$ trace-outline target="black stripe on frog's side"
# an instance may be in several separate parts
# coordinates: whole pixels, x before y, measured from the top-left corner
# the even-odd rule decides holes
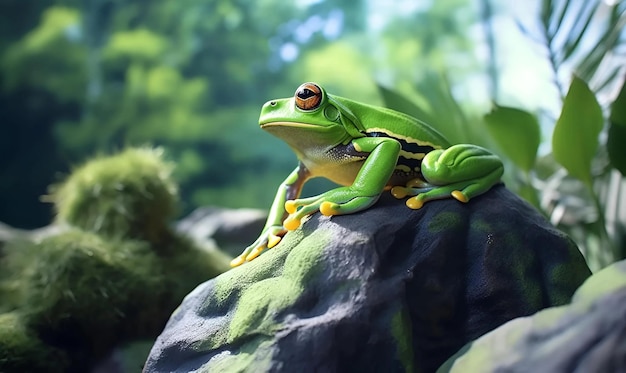
[[[432,146],[426,145],[420,145],[416,143],[412,143],[405,140],[396,138],[390,135],[383,132],[371,132],[365,134],[369,137],[386,137],[393,138],[398,141],[401,145],[401,149],[406,152],[413,154],[426,154],[436,149]],[[406,166],[412,170],[419,170],[421,166],[421,160],[413,158],[407,158],[401,155],[400,156],[396,164]]]
[[[436,149],[431,146],[425,145],[420,145],[416,143],[410,143],[405,140],[397,138],[383,132],[366,132],[365,134],[369,137],[386,137],[393,138],[398,141],[401,145],[402,150],[410,153],[417,154],[426,154]]]
[[[397,165],[400,165],[408,167],[412,172],[418,172],[421,168],[421,160],[410,158],[406,158],[401,155],[400,155],[397,162]]]

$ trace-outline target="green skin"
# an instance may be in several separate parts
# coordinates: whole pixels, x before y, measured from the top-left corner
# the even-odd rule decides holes
[[[423,122],[402,113],[361,103],[326,93],[324,89],[314,83],[303,83],[293,97],[269,101],[262,108],[259,123],[261,128],[284,140],[298,156],[299,164],[279,187],[264,228],[259,238],[230,263],[234,267],[253,259],[278,243],[287,231],[297,229],[304,217],[318,211],[327,216],[349,214],[367,209],[375,203],[384,190],[389,189],[396,198],[411,197],[405,202],[409,208],[418,209],[427,201],[452,197],[464,203],[483,193],[499,182],[503,172],[503,164],[499,158],[484,148],[468,144],[451,145],[441,134]],[[305,181],[316,177],[324,177],[342,186],[313,197],[298,199]]]

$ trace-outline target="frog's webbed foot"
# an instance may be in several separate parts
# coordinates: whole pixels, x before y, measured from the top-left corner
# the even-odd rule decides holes
[[[326,216],[349,214],[366,209],[375,203],[378,199],[380,194],[373,196],[361,196],[358,191],[350,187],[340,187],[321,194],[317,196],[302,199],[290,200],[285,203],[285,209],[289,214],[288,218],[284,221],[284,227],[288,230],[296,230],[301,224],[302,219],[307,216],[319,211]]]
[[[246,262],[248,262],[254,259],[260,255],[265,251],[272,248],[278,244],[286,233],[287,232],[283,226],[271,226],[264,230],[256,241],[245,249],[241,254],[230,262],[231,267],[236,267]]]
[[[411,189],[411,198],[407,199],[406,206],[412,209],[419,209],[427,202],[432,200],[449,198],[451,197],[456,199],[461,202],[465,203],[469,201],[470,197],[464,192],[464,187],[463,183],[457,183],[451,185],[435,187],[425,191],[419,191],[416,189]]]
[[[403,186],[395,186],[391,188],[391,193],[394,197],[398,199],[402,199],[408,196],[414,196],[433,190],[434,186],[420,179],[412,179]]]
[[[391,189],[391,193],[395,198],[400,199],[411,196],[406,202],[408,207],[414,209],[420,209],[425,201],[422,202],[422,199],[426,199],[428,197],[428,193],[436,188],[436,187],[423,180],[419,179],[414,179],[407,182],[405,186],[395,186]],[[417,196],[422,196],[418,198]]]

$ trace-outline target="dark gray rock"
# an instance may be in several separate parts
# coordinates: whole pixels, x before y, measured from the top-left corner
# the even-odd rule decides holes
[[[532,316],[516,319],[507,323],[466,346],[441,367],[440,372],[549,372],[553,373],[626,372],[626,261],[621,261],[593,275],[577,290],[570,305],[550,308],[543,310]]]
[[[0,257],[2,257],[4,252],[3,248],[11,242],[19,240],[24,240],[38,242],[48,237],[67,231],[68,227],[62,224],[51,224],[47,226],[31,230],[25,230],[12,227],[4,223],[0,222]]]
[[[1,222],[0,223],[0,257],[1,259],[4,254],[4,246],[9,242],[15,239],[16,238],[16,234],[15,230],[11,227]]]
[[[147,372],[342,372],[392,372],[409,371],[432,372],[462,346],[514,318],[530,315],[544,308],[569,302],[574,291],[590,274],[584,260],[571,240],[548,224],[536,211],[503,187],[498,187],[466,204],[453,200],[429,202],[421,210],[411,210],[387,194],[372,208],[357,214],[327,218],[316,213],[297,230],[289,233],[278,246],[256,259],[201,285],[186,297],[153,347],[145,368]]]
[[[239,255],[243,247],[247,246],[255,240],[263,227],[268,214],[262,210],[252,209],[232,209],[208,206],[197,209],[176,224],[176,230],[190,237],[201,246],[210,247],[217,247],[221,250],[233,256]]]
[[[19,236],[19,230],[18,230],[7,225],[1,222],[0,223],[0,244],[8,242],[14,239],[18,234]]]

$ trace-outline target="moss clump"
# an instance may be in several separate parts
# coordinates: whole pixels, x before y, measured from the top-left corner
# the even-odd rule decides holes
[[[10,313],[0,314],[0,372],[8,373],[15,372],[65,372],[69,364],[67,356],[61,351],[46,345],[30,330],[26,327],[21,316],[17,313],[14,312]]]
[[[144,241],[118,241],[106,240],[92,233],[77,230],[48,238],[31,248],[35,259],[23,274],[22,282],[24,298],[21,308],[27,316],[29,324],[39,331],[47,342],[55,346],[91,356],[102,356],[119,341],[143,333],[138,329],[147,322],[139,319],[139,315],[158,321],[151,327],[155,330],[164,318],[159,311],[145,312],[148,307],[160,304],[163,293],[158,290],[163,281],[164,273],[156,257]]]
[[[0,261],[0,312],[20,312],[20,329],[39,336],[47,348],[66,352],[72,369],[83,372],[99,359],[109,354],[112,348],[139,339],[156,337],[184,296],[200,283],[224,271],[229,260],[197,248],[186,238],[174,236],[175,255],[163,256],[153,250],[147,241],[110,239],[90,232],[76,229],[45,239],[38,243],[25,241],[13,242],[7,245],[5,255]],[[28,358],[29,351],[15,350],[13,361]],[[0,323],[0,334],[11,332],[2,329],[6,326]],[[21,371],[50,371],[48,366],[40,370],[16,370]],[[0,369],[0,373],[16,371]]]
[[[164,161],[162,149],[140,148],[131,148],[113,156],[96,158],[78,168],[62,183],[52,187],[50,197],[55,204],[59,220],[88,231],[109,236],[144,239],[155,243],[161,241],[163,233],[168,231],[167,224],[176,211],[177,201],[177,186],[171,177],[173,165]]]

